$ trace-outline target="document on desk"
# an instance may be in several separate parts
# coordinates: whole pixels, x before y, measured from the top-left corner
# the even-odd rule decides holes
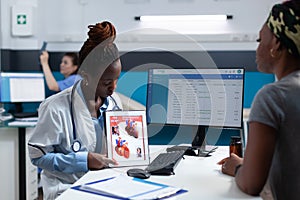
[[[89,183],[73,187],[71,188],[77,190],[87,192],[117,199],[136,199],[134,200],[143,199],[159,199],[177,195],[188,191],[180,188],[170,186],[163,184],[158,183],[136,178],[130,177],[123,175],[118,176],[109,178]]]

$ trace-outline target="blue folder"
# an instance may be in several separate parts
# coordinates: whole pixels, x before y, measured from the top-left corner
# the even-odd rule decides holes
[[[129,197],[123,197],[113,193],[113,191],[111,192],[99,191],[101,190],[95,191],[89,190],[81,186],[84,186],[82,185],[78,185],[70,188],[72,189],[93,194],[98,195],[99,195],[115,199],[121,199],[125,200],[135,198],[139,196],[144,195],[148,193],[155,192],[155,190],[154,190],[145,192],[144,193],[140,193],[136,195]],[[158,196],[152,199],[165,199],[171,197],[187,192],[188,191],[183,189],[179,189],[175,192],[162,194]],[[138,181],[138,182],[152,185],[159,186],[160,188],[156,190],[162,189],[164,188],[171,187],[171,186],[154,182],[149,181],[142,179],[136,178],[132,178],[132,181]],[[84,184],[85,186],[96,184],[96,183],[108,181],[113,179],[117,177],[111,177],[105,179],[92,182]]]

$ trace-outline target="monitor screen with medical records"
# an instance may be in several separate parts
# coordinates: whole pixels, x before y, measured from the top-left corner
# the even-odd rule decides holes
[[[2,72],[0,76],[0,102],[6,103],[6,102],[10,103],[27,102],[40,102],[44,100],[45,98],[45,94],[44,77],[43,73],[8,73]]]
[[[172,124],[185,125],[193,125],[211,127],[218,127],[241,128],[242,123],[244,76],[244,68],[221,69],[215,68],[207,69],[149,69],[147,100],[147,115],[148,123]]]

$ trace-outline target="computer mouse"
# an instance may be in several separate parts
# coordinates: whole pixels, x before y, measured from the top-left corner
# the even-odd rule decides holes
[[[142,169],[136,168],[131,168],[133,169],[130,169],[127,171],[127,175],[133,177],[142,179],[146,179],[150,177],[151,176],[150,172],[148,172]]]

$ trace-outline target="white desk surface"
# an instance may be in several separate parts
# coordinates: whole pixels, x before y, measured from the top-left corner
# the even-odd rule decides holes
[[[228,155],[228,146],[221,146],[212,155],[211,157],[199,157],[185,156],[185,159],[181,160],[175,169],[175,175],[167,176],[155,176],[153,175],[147,180],[170,185],[180,187],[189,191],[169,199],[189,199],[187,200],[206,199],[220,200],[227,199],[262,199],[259,197],[255,197],[247,195],[240,191],[235,182],[234,178],[223,174],[220,170],[220,166],[216,164],[216,163]],[[126,174],[126,172],[129,168],[118,168],[95,171],[90,171],[75,183],[74,186],[118,175],[119,174]],[[72,189],[68,189],[57,199],[60,200],[70,199],[75,200],[83,199],[87,200],[106,199],[112,199]],[[151,160],[157,156],[161,151],[162,153],[167,146],[150,146]]]

